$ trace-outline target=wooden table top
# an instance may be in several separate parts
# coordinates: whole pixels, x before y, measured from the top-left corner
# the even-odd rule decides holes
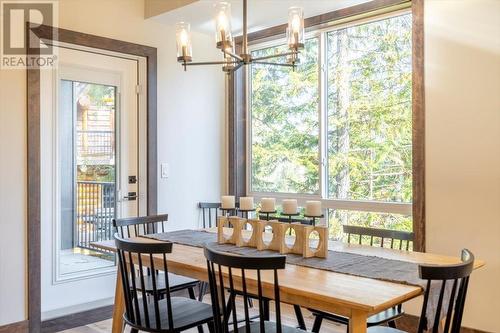
[[[418,296],[423,292],[420,287],[372,279],[290,264],[284,270],[279,272],[280,295],[283,302],[333,312],[341,315],[350,316],[352,311],[362,311],[370,315],[386,309]],[[460,258],[427,253],[411,252],[353,244],[348,244],[337,241],[329,241],[329,249],[333,250],[380,257],[422,264],[432,264],[439,265],[460,263]],[[206,281],[208,277],[206,263],[202,248],[183,245],[174,244],[172,253],[167,256],[169,271],[175,273]],[[116,251],[114,240],[92,243],[97,247],[111,251]],[[272,296],[272,276],[263,274],[263,283],[269,282],[269,296]],[[136,236],[133,240],[139,242],[159,242],[154,240]],[[484,265],[483,261],[475,260],[475,269]],[[264,289],[264,295],[268,294]]]

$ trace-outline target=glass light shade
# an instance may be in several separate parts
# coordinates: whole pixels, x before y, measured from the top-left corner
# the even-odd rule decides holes
[[[192,59],[192,46],[191,42],[190,23],[181,22],[176,24],[176,32],[177,54],[177,60],[180,62],[190,62]]]
[[[216,38],[217,48],[221,49],[225,49],[232,46],[233,42],[231,30],[231,4],[227,2],[220,2],[215,5],[215,16]]]
[[[290,49],[294,49],[295,50],[300,49],[304,47],[304,37],[305,33],[304,26],[304,18],[303,9],[299,7],[290,7],[288,13],[287,43]]]

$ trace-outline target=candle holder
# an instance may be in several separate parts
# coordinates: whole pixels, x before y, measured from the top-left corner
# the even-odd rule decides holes
[[[317,225],[316,224],[316,219],[324,218],[324,214],[323,214],[319,216],[305,215],[303,216],[305,217],[310,218],[313,220],[311,221],[313,226]]]
[[[288,217],[288,221],[289,219],[288,223],[292,223],[292,217],[297,216],[301,215],[300,214],[299,212],[291,214],[283,213],[282,211],[281,215]]]
[[[246,217],[244,218],[248,219],[248,214],[249,212],[253,212],[257,210],[255,209],[248,209],[250,210],[240,209],[238,207],[237,212],[238,212],[242,213],[242,217]]]
[[[299,216],[300,214],[299,212],[291,214],[287,214],[282,212],[281,215],[288,217],[288,223],[291,224],[292,222],[292,217],[295,216]],[[292,229],[290,229],[289,234],[290,236],[292,233]]]
[[[264,212],[266,211],[261,211],[260,210],[259,215],[261,214],[266,215],[266,221],[269,221],[270,219],[270,215],[272,214],[276,214],[277,212],[275,209],[274,211]]]
[[[236,214],[237,210],[236,208],[221,208],[219,209],[223,212],[223,216],[227,217],[232,215],[230,214],[233,213],[233,216],[238,215]]]

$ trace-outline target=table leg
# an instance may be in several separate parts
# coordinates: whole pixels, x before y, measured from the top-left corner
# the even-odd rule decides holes
[[[365,312],[357,311],[353,310],[349,319],[349,333],[366,333],[367,331],[367,313]]]
[[[117,266],[117,273],[115,293],[113,313],[112,326],[112,333],[122,333],[123,327],[123,319],[124,307],[124,298],[122,282],[119,264]]]

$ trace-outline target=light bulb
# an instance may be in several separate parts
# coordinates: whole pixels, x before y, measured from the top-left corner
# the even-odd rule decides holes
[[[187,46],[189,41],[189,38],[186,30],[182,30],[179,35],[180,40],[180,44],[183,46]]]
[[[221,11],[218,16],[218,25],[220,30],[227,30],[227,18],[224,12]]]
[[[291,26],[292,24],[292,30],[294,33],[298,33],[301,27],[301,19],[298,15],[294,15],[292,21]]]

